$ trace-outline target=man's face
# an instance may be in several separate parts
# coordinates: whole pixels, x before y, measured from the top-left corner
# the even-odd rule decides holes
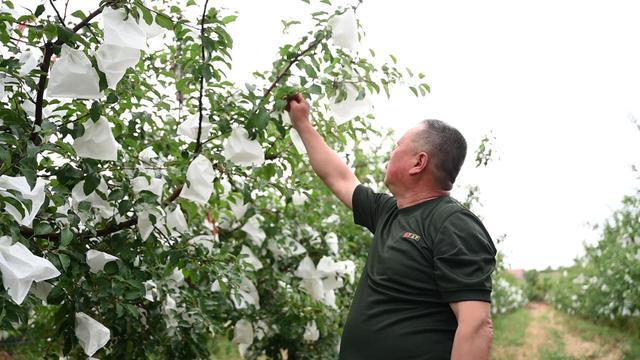
[[[409,170],[414,166],[415,147],[413,141],[413,137],[420,128],[416,127],[410,129],[399,139],[391,153],[386,169],[384,183],[391,191],[393,191],[392,187],[397,183],[409,175]]]

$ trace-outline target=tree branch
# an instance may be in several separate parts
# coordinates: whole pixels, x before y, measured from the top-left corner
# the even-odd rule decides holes
[[[55,0],[49,0],[49,1],[55,12],[58,18],[62,25],[66,27],[64,20],[64,19],[60,14],[53,1]]]
[[[55,47],[63,44],[64,42],[59,38],[54,42],[48,41],[44,46],[44,56],[40,68],[41,73],[39,78],[35,104],[35,113],[34,132],[35,130],[35,126],[41,126],[43,119],[43,109],[44,93],[48,76],[48,72],[51,64],[51,60]],[[88,16],[70,30],[74,33],[76,33],[81,29],[89,24],[96,16],[100,14],[105,7],[111,5],[111,2],[106,2],[96,10],[88,15]],[[35,143],[40,141],[35,134],[32,134],[32,139]]]
[[[195,151],[196,154],[199,153],[202,145],[200,137],[201,138],[203,115],[203,98],[204,78],[203,71],[205,64],[205,48],[204,44],[205,28],[205,20],[207,8],[209,0],[206,0],[204,6],[201,21],[200,33],[201,47],[201,65],[202,67],[200,75],[200,79],[199,96],[198,103],[199,119],[198,128]]]
[[[136,224],[138,219],[136,214],[129,219],[123,222],[119,223],[112,222],[104,228],[99,230],[94,234],[86,231],[79,234],[79,237],[95,236],[99,237],[109,235],[118,231],[126,229]],[[60,239],[61,233],[54,233],[35,235],[33,229],[22,225],[20,231],[22,236],[28,237],[43,238],[52,241],[59,241]],[[166,206],[175,201],[182,191],[183,186],[179,186],[174,191],[161,205]]]
[[[313,50],[321,43],[324,38],[324,36],[314,40],[306,49],[301,52],[297,54],[289,61],[287,65],[280,73],[265,92],[262,99],[259,104],[260,106],[264,102],[282,79],[289,71],[292,66],[299,60],[309,52]]]
[[[262,99],[259,104],[260,105],[268,96],[287,73],[294,64],[309,52],[317,47],[321,43],[325,36],[315,39],[306,49],[299,53],[292,59],[290,60],[288,64],[274,81],[264,94]],[[356,6],[352,7],[354,12],[357,12],[359,6],[362,4],[363,0],[358,0],[358,4]]]
[[[63,20],[66,20],[67,13],[69,1],[71,0],[66,0],[65,5],[63,17]]]

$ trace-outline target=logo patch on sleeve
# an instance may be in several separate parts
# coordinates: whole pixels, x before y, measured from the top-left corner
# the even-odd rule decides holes
[[[418,241],[422,238],[418,235],[410,232],[403,232],[405,233],[401,236],[404,238],[410,239],[413,240]]]

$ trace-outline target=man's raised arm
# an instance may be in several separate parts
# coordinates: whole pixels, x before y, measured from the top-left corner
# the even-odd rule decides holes
[[[343,203],[352,209],[352,197],[354,189],[360,183],[355,175],[342,159],[328,146],[322,137],[313,127],[309,119],[310,105],[301,94],[296,94],[293,98],[289,100],[288,109],[293,126],[298,132],[303,142],[308,154],[312,168],[320,178]]]

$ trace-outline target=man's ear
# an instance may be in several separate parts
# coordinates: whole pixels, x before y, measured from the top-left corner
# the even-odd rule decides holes
[[[420,173],[424,171],[427,167],[430,159],[427,153],[425,152],[419,152],[416,156],[415,155],[413,167],[410,169],[409,174],[411,175],[415,175]]]

